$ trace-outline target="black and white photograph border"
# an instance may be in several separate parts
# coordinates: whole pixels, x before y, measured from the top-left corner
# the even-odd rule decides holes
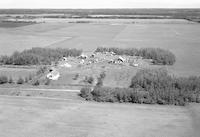
[[[200,137],[200,30],[200,0],[194,0],[108,0],[40,0],[9,0],[0,2],[0,137]]]

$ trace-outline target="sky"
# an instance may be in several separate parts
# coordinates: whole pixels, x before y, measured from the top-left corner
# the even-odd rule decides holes
[[[70,8],[74,9],[79,8],[85,9],[84,8],[88,9],[89,8],[200,8],[200,0],[0,0],[0,8],[6,8],[4,9],[11,8],[37,8],[64,8]]]

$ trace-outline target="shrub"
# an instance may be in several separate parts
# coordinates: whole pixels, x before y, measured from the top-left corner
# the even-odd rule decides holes
[[[0,76],[0,84],[3,84],[8,83],[8,79],[7,76],[2,76],[4,75]]]
[[[46,85],[50,85],[51,80],[47,78],[44,84]]]
[[[103,71],[97,79],[97,81],[96,86],[100,87],[103,86],[103,80],[105,79],[106,75],[105,71],[104,73]]]
[[[114,101],[114,94],[112,93],[114,93],[112,89],[113,88],[105,87],[95,87],[91,94],[93,95],[93,99],[96,101],[101,102],[110,102]]]
[[[44,74],[47,69],[47,67],[46,66],[43,66],[39,67],[39,68],[36,73],[37,75]]]
[[[29,81],[27,77],[25,77],[25,83],[29,83],[27,82]]]
[[[28,78],[30,80],[32,80],[32,75],[30,74]]]
[[[103,79],[106,77],[106,73],[104,72],[103,72],[100,74],[100,78]]]
[[[18,81],[17,79],[17,84],[24,84],[24,79],[21,77],[19,77]]]
[[[100,87],[103,86],[103,79],[99,77],[98,76],[96,86]]]
[[[80,74],[77,73],[74,77],[73,80],[77,80],[78,79]]]
[[[141,48],[143,49],[129,48],[125,49],[119,48],[109,48],[99,47],[94,51],[97,52],[113,52],[117,54],[118,55],[123,55],[136,56],[140,56],[146,59],[153,59],[153,63],[155,64],[168,65],[173,65],[175,63],[176,59],[175,55],[173,53],[168,50],[166,50],[158,48]]]
[[[94,80],[94,79],[91,75],[90,77],[86,76],[84,80],[84,82],[91,84],[93,84]]]
[[[81,92],[80,95],[82,97],[86,99],[87,100],[92,100],[91,88],[89,87],[85,87],[83,88],[82,88],[80,92]]]
[[[10,77],[8,81],[8,83],[12,84],[13,82],[14,84],[12,77]]]
[[[39,80],[35,80],[37,81],[34,81],[32,85],[36,86],[40,85],[40,84]]]

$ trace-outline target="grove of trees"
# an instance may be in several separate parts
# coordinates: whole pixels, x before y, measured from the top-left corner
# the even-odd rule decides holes
[[[97,52],[113,52],[118,55],[122,55],[135,56],[140,56],[146,59],[152,59],[154,64],[169,65],[173,65],[175,63],[176,59],[175,55],[171,52],[168,50],[157,48],[143,48],[139,49],[135,48],[124,48],[126,49],[118,48],[111,48],[99,47],[94,51]]]
[[[65,56],[66,57],[71,56],[75,57],[80,55],[82,52],[82,50],[72,49],[64,49],[58,48],[54,49],[46,48],[36,48],[38,47],[34,48],[22,51],[23,52],[15,52],[10,56],[5,55],[0,57],[0,64],[9,65],[48,65],[55,61],[58,61],[61,57]]]
[[[180,105],[184,105],[189,102],[195,102],[200,103],[200,77],[192,76],[194,77],[177,77],[169,75],[167,71],[164,69],[145,69],[137,72],[137,73],[132,79],[130,87],[124,88],[120,88],[102,87],[96,86],[93,90],[89,88],[83,88],[81,91],[81,96],[88,100],[93,100],[101,102],[129,102],[134,103],[157,104],[165,104]]]

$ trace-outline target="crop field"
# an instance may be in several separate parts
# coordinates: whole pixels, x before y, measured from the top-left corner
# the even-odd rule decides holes
[[[28,25],[32,25],[34,23],[16,23],[8,22],[4,22],[0,21],[0,28],[11,28],[20,27]]]
[[[130,137],[134,136],[139,137],[159,137],[163,136],[170,137],[197,137],[199,131],[197,122],[198,118],[199,106],[191,105],[187,107],[169,106],[147,105],[125,104],[99,103],[80,101],[80,99],[66,100],[60,99],[21,97],[12,97],[0,96],[0,114],[1,112],[0,136],[7,137],[13,136],[28,137],[26,136],[33,137],[55,136],[64,137],[85,137],[83,136],[92,137]],[[193,110],[191,114],[191,110]]]
[[[187,21],[181,20],[137,20],[124,20],[120,19],[112,20],[111,19],[103,21],[93,19],[89,19],[93,23],[68,23],[70,22],[77,21],[77,19],[67,19],[69,20],[61,19],[47,20],[46,23],[35,24],[26,26],[11,28],[0,28],[0,45],[1,49],[0,54],[11,54],[14,50],[19,50],[19,51],[33,47],[46,47],[77,48],[82,49],[86,52],[89,51],[93,51],[96,47],[100,46],[111,47],[119,47],[123,48],[128,47],[158,47],[171,50],[176,56],[177,58],[175,65],[166,68],[175,75],[183,76],[196,75],[200,75],[200,59],[199,61],[200,53],[200,47],[199,49],[200,41],[199,37],[200,35],[200,29],[199,24]]]

